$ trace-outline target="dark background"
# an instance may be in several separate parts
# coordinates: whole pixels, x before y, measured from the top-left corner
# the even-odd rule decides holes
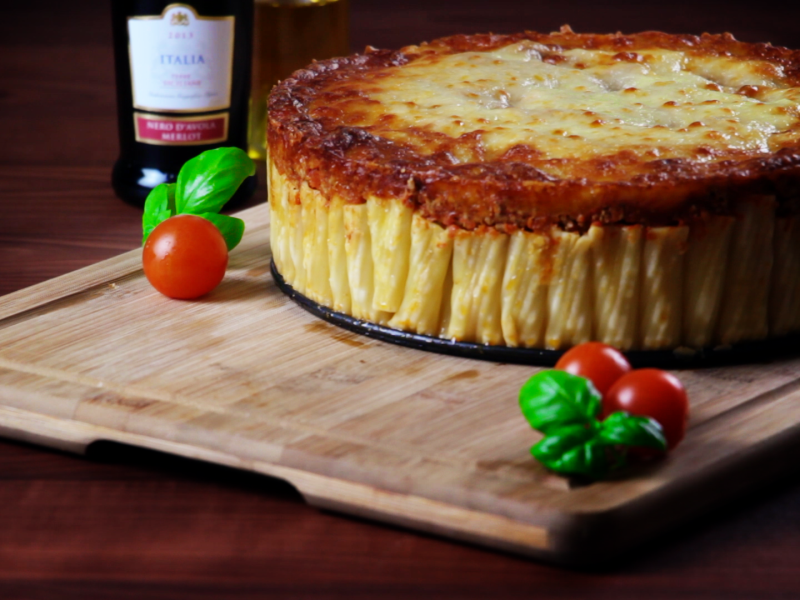
[[[800,484],[796,478],[750,493],[637,551],[612,570],[583,574],[402,530],[310,509],[286,483],[148,452],[98,443],[86,459],[0,440],[0,599],[32,598],[325,598],[717,598],[800,599]],[[0,8],[0,294],[5,294],[135,248],[140,240],[140,212],[113,197],[109,180],[117,146],[109,2],[98,0],[27,0]],[[661,30],[678,33],[731,32],[742,40],[800,47],[800,3],[691,1],[655,2],[414,0],[406,2],[352,0],[352,47],[396,47],[454,33],[552,30],[567,22],[578,32]],[[266,200],[263,183],[248,206]]]

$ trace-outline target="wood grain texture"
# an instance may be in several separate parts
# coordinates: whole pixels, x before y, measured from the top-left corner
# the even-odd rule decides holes
[[[86,459],[0,439],[0,594],[4,599],[207,598],[531,598],[720,598],[784,599],[795,597],[800,581],[800,485],[796,477],[753,491],[645,546],[608,573],[576,573],[419,534],[310,509],[290,487],[278,480],[159,453],[105,444],[91,446]],[[118,152],[108,3],[98,0],[67,4],[53,0],[31,0],[0,7],[0,209],[0,294],[6,294],[134,249],[139,244],[139,211],[114,199],[110,186],[110,166]],[[582,31],[662,29],[676,33],[729,30],[742,39],[800,47],[800,5],[744,2],[596,3],[578,0],[547,4],[510,0],[487,3],[474,0],[390,3],[377,0],[351,0],[353,49],[369,45],[392,47],[462,31],[514,31],[521,28],[550,29],[567,22]],[[265,199],[263,184],[251,204]]]
[[[800,447],[800,359],[680,373],[693,403],[688,437],[667,460],[616,479],[578,487],[544,470],[526,451],[538,439],[519,414],[517,390],[536,369],[436,355],[383,343],[335,328],[302,311],[279,291],[269,275],[269,214],[263,206],[239,213],[248,225],[242,244],[232,253],[224,283],[203,299],[192,302],[168,300],[150,287],[140,269],[137,250],[0,299],[0,427],[6,435],[70,450],[100,440],[116,441],[251,470],[290,481],[312,504],[412,527],[502,549],[563,562],[592,564],[614,558],[632,545],[723,498],[723,491],[748,487],[778,473],[772,457]],[[681,507],[669,518],[653,518],[676,503]]]

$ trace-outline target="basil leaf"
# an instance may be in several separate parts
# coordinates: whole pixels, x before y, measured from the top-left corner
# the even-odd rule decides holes
[[[179,172],[176,193],[176,209],[178,213],[200,214],[205,213],[217,213],[232,196],[244,180],[255,173],[255,164],[242,149],[230,147],[206,151],[186,162]]]
[[[147,197],[145,202],[142,222],[143,230],[143,245],[152,231],[152,230],[163,221],[175,214],[175,184],[170,184],[162,183],[151,190]]]
[[[531,448],[531,454],[549,469],[559,473],[573,475],[584,475],[592,477],[599,477],[605,474],[609,469],[609,463],[605,446],[598,437],[595,428],[588,428],[581,425],[572,425],[555,430]]]
[[[242,239],[245,227],[244,220],[235,217],[214,213],[202,213],[197,215],[212,222],[221,232],[225,240],[228,252],[237,246]]]
[[[531,448],[531,452],[537,459],[546,464],[559,460],[565,452],[587,442],[597,435],[595,431],[582,425],[571,425],[556,430],[546,436],[539,442]]]
[[[546,370],[538,373],[529,379],[520,390],[519,401],[522,412],[532,427],[549,436],[555,429],[571,425],[591,426],[595,421],[595,416],[599,413],[601,405],[601,396],[588,379],[557,370]]]
[[[666,450],[666,442],[661,425],[655,420],[649,417],[633,415],[620,411],[610,415],[600,423],[600,430],[599,434],[604,443],[637,447],[644,447],[657,449],[662,451]]]

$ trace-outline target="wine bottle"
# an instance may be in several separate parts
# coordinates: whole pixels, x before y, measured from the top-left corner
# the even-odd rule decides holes
[[[249,153],[251,158],[263,160],[266,156],[266,138],[267,98],[273,85],[289,76],[296,70],[306,67],[315,59],[319,60],[349,54],[349,0],[255,0],[251,103],[249,117]]]
[[[253,0],[188,0],[178,3],[155,0],[112,0],[112,23],[115,55],[120,155],[112,170],[112,185],[116,194],[125,201],[141,206],[152,188],[161,183],[174,183],[182,165],[201,152],[222,146],[235,146],[246,150],[252,35]],[[241,186],[233,201],[249,197],[256,187],[256,177],[250,177]]]

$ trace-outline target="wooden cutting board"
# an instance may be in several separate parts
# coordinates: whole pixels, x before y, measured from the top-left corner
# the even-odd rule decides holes
[[[289,481],[314,505],[536,557],[577,564],[608,561],[640,542],[742,490],[790,472],[800,459],[800,357],[762,364],[679,372],[690,393],[692,415],[688,437],[667,459],[614,480],[580,486],[545,471],[528,453],[539,438],[519,413],[517,390],[538,369],[445,356],[388,344],[336,328],[301,310],[277,289],[269,273],[268,209],[263,205],[241,213],[248,225],[244,241],[232,254],[227,278],[210,296],[198,301],[171,301],[153,290],[142,275],[139,250],[0,298],[0,435],[79,452],[98,439],[116,441],[251,470]]]

